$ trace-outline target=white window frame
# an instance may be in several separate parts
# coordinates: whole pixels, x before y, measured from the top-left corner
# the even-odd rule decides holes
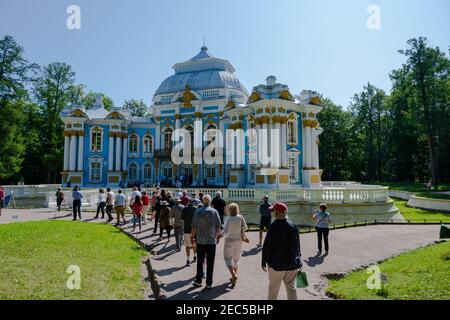
[[[202,91],[202,99],[205,99],[216,98],[220,96],[220,90],[213,89],[215,90],[206,90]]]
[[[299,155],[295,153],[289,153],[288,156],[288,161],[289,175],[291,183],[297,183],[299,180]],[[291,161],[295,162],[293,166],[291,166]],[[292,168],[294,168],[294,172],[292,172]]]
[[[143,141],[143,152],[144,156],[148,156],[146,157],[153,155],[154,151],[154,139],[152,135],[148,134],[144,136]],[[150,149],[148,152],[146,149],[146,141],[149,140],[150,140]]]
[[[298,121],[297,116],[295,113],[291,113],[290,115],[294,114],[293,115],[295,116],[295,119],[289,119],[287,123],[286,127],[287,133],[286,131],[287,137],[287,143],[291,145],[297,145],[298,143]],[[293,140],[291,140],[290,129],[290,125],[292,126],[294,131]]]
[[[104,131],[102,127],[100,126],[95,126],[90,129],[90,151],[92,152],[99,153],[103,152],[103,139]],[[100,133],[100,149],[94,149],[93,138],[94,133]],[[97,130],[98,129],[100,130]]]
[[[139,155],[139,139],[140,141],[138,134],[133,133],[133,134],[130,135],[128,139],[128,148],[129,156],[132,157],[138,157]],[[136,137],[136,151],[131,152],[131,145],[132,147],[131,141],[133,137]]]
[[[153,173],[153,165],[149,162],[147,162],[143,164],[142,169],[142,179],[144,183],[149,183],[153,181],[154,174]],[[149,177],[146,178],[146,168],[149,168]]]
[[[173,143],[172,139],[173,137],[174,131],[172,127],[167,127],[163,130],[164,142],[163,150],[168,151],[173,149]],[[166,135],[170,129],[171,132],[170,139],[167,139]],[[170,149],[167,149],[167,145],[170,145]]]
[[[128,181],[132,183],[135,182],[139,182],[139,165],[135,162],[130,162],[128,166]],[[131,167],[134,166],[136,167],[136,176],[134,180],[131,174]]]
[[[103,172],[103,166],[104,162],[103,158],[99,158],[95,157],[97,158],[90,158],[89,161],[89,181],[93,183],[98,183],[102,182]],[[99,164],[99,174],[98,179],[93,179],[93,166],[94,162],[95,164]]]

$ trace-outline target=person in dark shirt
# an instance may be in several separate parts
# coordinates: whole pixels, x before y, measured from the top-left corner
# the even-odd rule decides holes
[[[216,196],[212,201],[212,207],[218,211],[221,222],[222,226],[224,222],[224,215],[226,206],[226,202],[223,200],[222,195],[220,191],[218,191],[217,193],[216,191]]]
[[[297,300],[297,294],[295,286],[295,281],[298,271],[302,267],[299,236],[298,229],[292,221],[288,220],[287,213],[288,207],[283,203],[276,203],[269,208],[273,210],[275,219],[268,231],[264,242],[262,254],[262,270],[269,273],[269,285],[268,300],[277,300],[281,282],[284,282],[287,292],[288,300]]]
[[[186,253],[187,257],[186,266],[191,266],[190,255],[191,248],[193,252],[193,258],[192,262],[196,262],[197,258],[196,257],[196,246],[194,242],[193,243],[191,237],[192,227],[192,223],[193,217],[197,209],[194,205],[194,198],[182,210],[181,219],[184,223],[184,242],[186,249]]]
[[[259,237],[259,242],[256,247],[261,247],[262,245],[263,232],[265,231],[267,232],[270,226],[272,218],[272,212],[269,208],[273,205],[269,202],[269,196],[265,195],[263,199],[263,203],[261,204],[259,209],[260,215]]]

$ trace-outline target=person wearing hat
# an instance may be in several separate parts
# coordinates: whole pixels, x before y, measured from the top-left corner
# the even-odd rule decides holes
[[[302,267],[300,247],[300,242],[298,230],[295,224],[290,220],[288,220],[287,213],[288,209],[286,204],[282,203],[275,203],[270,208],[273,212],[274,220],[267,233],[264,243],[262,253],[262,268],[264,272],[268,272],[269,280],[268,300],[277,300],[282,281],[286,288],[288,300],[297,300],[297,294],[295,286],[295,281],[298,271]]]
[[[73,190],[72,192],[73,206],[73,221],[76,221],[77,217],[77,213],[80,220],[81,220],[81,208],[83,196],[78,185],[76,185]]]
[[[176,249],[178,252],[181,251],[182,241],[183,241],[184,227],[184,223],[182,219],[181,220],[182,212],[182,211],[184,207],[181,203],[181,199],[179,197],[175,197],[173,198],[174,204],[171,209],[170,215],[174,229],[175,240],[176,244]]]
[[[164,200],[160,202],[160,207],[161,207],[159,215],[160,232],[159,236],[159,240],[163,240],[162,239],[163,232],[165,229],[168,237],[166,242],[170,242],[171,223],[170,218],[171,209],[170,209],[168,201]]]
[[[318,255],[322,255],[322,239],[323,237],[325,248],[325,254],[327,255],[329,251],[328,234],[329,236],[329,224],[331,221],[331,215],[326,211],[328,206],[324,203],[319,205],[319,210],[311,217],[315,220],[316,224],[315,226],[316,228],[318,240]]]
[[[265,231],[267,232],[270,226],[272,218],[272,212],[269,208],[273,205],[269,202],[269,196],[265,195],[263,199],[263,203],[261,204],[259,209],[260,215],[259,236],[259,242],[256,247],[261,247],[262,245],[263,233]]]

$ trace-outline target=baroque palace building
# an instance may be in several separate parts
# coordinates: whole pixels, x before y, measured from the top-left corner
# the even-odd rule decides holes
[[[143,185],[171,185],[180,180],[184,186],[227,186],[231,188],[288,188],[297,187],[312,188],[321,186],[321,171],[319,167],[318,137],[322,132],[316,116],[322,110],[320,98],[316,92],[305,90],[298,96],[294,96],[286,85],[277,83],[275,76],[269,76],[264,84],[256,86],[250,94],[237,78],[234,68],[229,61],[212,56],[206,47],[202,47],[200,52],[192,59],[173,65],[175,73],[163,81],[154,95],[148,117],[136,117],[121,108],[105,109],[100,96],[93,106],[68,106],[60,114],[65,125],[63,183],[88,187]],[[245,135],[245,144],[237,146],[231,157],[243,159],[240,164],[229,163],[224,153],[222,164],[175,164],[170,157],[174,144],[172,137],[176,129],[184,129],[192,135],[192,139],[201,139],[191,143],[206,148],[207,142],[202,141],[202,135],[193,135],[195,128],[200,123],[204,133],[209,129],[218,129],[224,137],[227,129],[255,130],[257,135]],[[273,136],[279,140],[274,145],[278,146],[279,164],[266,166],[253,162],[258,156],[255,139],[262,132],[269,132],[268,144],[274,143]],[[270,129],[279,129],[279,135],[270,135]],[[224,138],[223,146],[231,142]]]

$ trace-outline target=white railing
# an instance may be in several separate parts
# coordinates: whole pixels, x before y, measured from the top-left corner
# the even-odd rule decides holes
[[[45,197],[47,192],[56,192],[57,188],[61,186],[60,184],[43,184],[41,185],[20,185],[2,186],[4,190],[6,195],[13,194],[15,198],[24,198],[41,197]]]
[[[311,189],[304,188],[288,189],[250,189],[202,188],[189,188],[185,190],[191,195],[195,194],[198,198],[199,193],[210,194],[213,198],[217,191],[220,191],[225,201],[248,202],[259,203],[265,195],[269,196],[271,202],[279,201],[289,203],[299,202],[310,203],[321,203],[321,202],[341,204],[376,203],[381,203],[389,200],[388,187],[374,186],[360,188],[354,185],[346,187],[327,187]],[[83,201],[83,206],[88,207],[95,207],[98,199],[98,190],[82,190],[84,196]],[[48,192],[46,198],[46,203],[51,207],[56,206],[56,198],[54,192]],[[72,201],[71,191],[65,191],[65,205],[71,206]],[[166,188],[166,190],[175,193],[180,190],[171,188]],[[124,192],[128,197],[131,191],[127,188]]]

